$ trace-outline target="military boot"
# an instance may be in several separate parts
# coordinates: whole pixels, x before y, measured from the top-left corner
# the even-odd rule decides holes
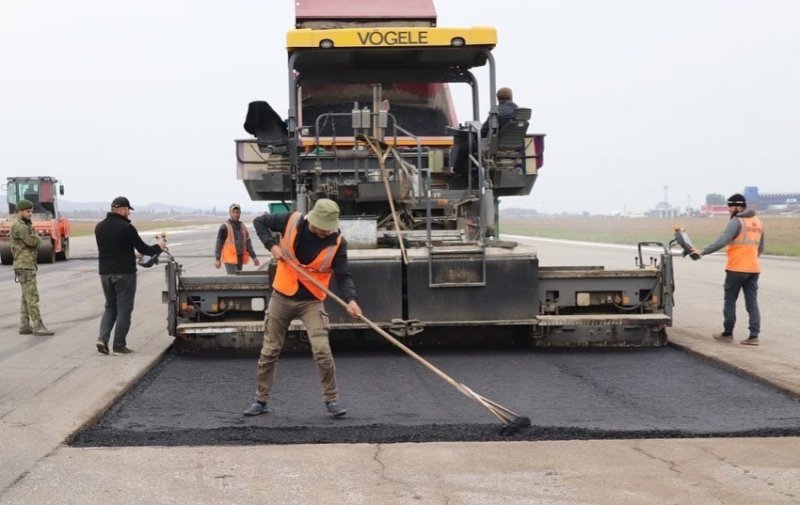
[[[54,332],[48,329],[42,324],[33,329],[32,333],[36,336],[50,336],[54,335]]]
[[[29,335],[33,333],[33,331],[27,313],[21,314],[19,329],[19,335]]]

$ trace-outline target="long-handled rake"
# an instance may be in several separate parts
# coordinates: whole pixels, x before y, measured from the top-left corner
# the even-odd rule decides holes
[[[494,415],[503,425],[500,434],[511,435],[524,428],[530,427],[531,423],[528,417],[518,415],[507,408],[487,398],[476,393],[464,384],[458,382],[430,363],[366,317],[362,314],[357,317],[391,343],[413,358],[467,397],[477,402]],[[338,304],[347,309],[347,303],[320,283],[310,275],[299,265],[292,260],[282,259],[292,268],[310,282],[323,291]]]
[[[388,147],[377,139],[373,139],[366,135],[360,135],[357,138],[366,142],[371,149],[375,152],[378,158],[379,166],[387,197],[390,207],[391,214],[401,253],[404,264],[408,265],[409,261],[407,251],[406,251],[400,226],[388,178],[388,173],[385,166],[385,162],[391,151]]]

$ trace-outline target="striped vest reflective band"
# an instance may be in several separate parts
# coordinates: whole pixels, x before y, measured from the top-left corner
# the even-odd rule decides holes
[[[743,218],[737,218],[740,223],[740,230],[738,234],[728,246],[727,251],[728,263],[727,261],[726,270],[737,272],[752,273],[757,273],[761,272],[758,254],[758,250],[763,232],[763,227],[759,218],[755,217],[747,217]]]
[[[294,247],[300,228],[302,213],[294,212],[290,216],[287,222],[280,245],[284,253],[288,255],[290,260],[301,266],[307,273],[324,287],[328,288],[333,271],[331,267],[341,242],[341,235],[338,236],[335,244],[322,249],[312,262],[306,265],[301,265],[297,259]],[[302,283],[307,290],[318,299],[322,301],[326,298],[327,294],[282,261],[278,261],[273,288],[285,296],[292,296],[296,294],[299,288],[298,282]]]
[[[238,265],[238,260],[233,228],[229,221],[225,223],[227,230],[227,237],[221,252],[221,261],[226,264]],[[242,241],[242,264],[248,264],[250,257],[247,248],[247,241],[249,237],[246,225],[240,221],[240,238]]]

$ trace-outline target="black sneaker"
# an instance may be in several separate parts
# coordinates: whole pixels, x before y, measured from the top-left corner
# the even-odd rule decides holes
[[[740,341],[740,344],[744,345],[753,346],[758,346],[759,344],[759,340],[757,336],[752,336],[748,338]]]
[[[108,345],[104,342],[100,340],[99,339],[96,343],[97,352],[108,355],[109,354],[109,350]]]
[[[124,347],[120,349],[114,349],[112,354],[115,355],[127,355],[133,353],[134,351],[126,347]]]
[[[713,339],[721,342],[732,343],[733,341],[733,336],[732,334],[724,333],[713,334],[712,337]]]
[[[326,402],[326,410],[335,417],[339,417],[344,416],[348,411],[340,405],[337,401]]]
[[[251,406],[246,409],[243,413],[246,416],[254,416],[266,413],[268,412],[267,408],[266,403],[262,404],[258,402],[254,402]]]

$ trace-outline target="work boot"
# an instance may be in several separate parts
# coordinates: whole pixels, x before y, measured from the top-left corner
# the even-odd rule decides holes
[[[330,401],[326,403],[326,410],[335,417],[339,417],[344,416],[348,411],[343,407],[336,401]]]
[[[757,336],[751,336],[748,338],[740,341],[740,344],[750,346],[758,346],[759,344],[759,340]]]
[[[41,326],[33,329],[32,331],[33,335],[38,336],[50,336],[54,335],[54,332],[48,329],[44,326],[43,325]]]
[[[263,403],[259,402],[255,402],[242,413],[246,416],[254,416],[266,413],[268,412],[266,402]]]
[[[98,340],[96,343],[97,351],[100,353],[108,355],[109,353],[109,349],[107,343],[103,342],[102,340]]]
[[[32,328],[28,327],[23,327],[19,329],[18,333],[21,335],[29,335],[33,334],[33,332]]]
[[[720,333],[712,335],[713,339],[718,341],[728,343],[732,343],[733,341],[733,335],[729,333],[723,333],[725,332],[721,333]]]

